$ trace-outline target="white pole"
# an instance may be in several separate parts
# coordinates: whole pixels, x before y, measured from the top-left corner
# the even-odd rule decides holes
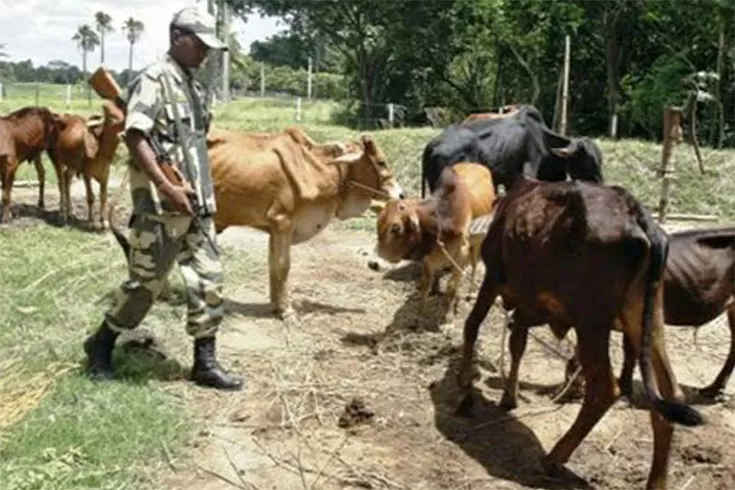
[[[0,83],[0,101],[4,100],[3,99],[3,85],[1,81]]]
[[[301,97],[297,97],[296,102],[296,120],[297,122],[301,121],[301,101],[302,101]]]
[[[308,100],[312,100],[312,69],[313,71],[312,57],[308,57],[308,68],[307,89],[307,94]]]
[[[391,129],[392,128],[394,124],[394,104],[389,102],[388,107],[388,118]]]
[[[569,82],[570,60],[570,37],[568,34],[565,38],[565,47],[564,70],[563,87],[562,100],[561,115],[560,134],[567,136],[567,110],[568,100]]]
[[[69,84],[66,85],[66,91],[65,102],[67,109],[70,105],[72,92],[71,89],[71,85]]]
[[[222,68],[222,100],[225,102],[229,102],[230,98],[230,53],[229,50],[223,51],[222,60],[223,65]],[[223,2],[221,4],[222,12],[223,38],[227,43],[229,39],[230,14],[227,3]]]

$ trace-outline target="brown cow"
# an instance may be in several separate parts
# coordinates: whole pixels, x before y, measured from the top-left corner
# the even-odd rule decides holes
[[[494,113],[475,113],[471,114],[464,119],[460,124],[465,124],[472,121],[483,120],[488,120],[497,119],[510,116],[518,112],[520,106],[514,105],[507,105],[500,108],[502,112]]]
[[[444,169],[440,177],[437,188],[428,199],[390,200],[379,213],[377,221],[377,243],[376,251],[379,257],[391,263],[396,263],[402,260],[423,260],[423,272],[420,291],[422,310],[426,308],[430,287],[437,273],[448,266],[452,272],[447,288],[448,305],[441,326],[451,326],[459,304],[459,288],[467,262],[471,264],[470,293],[473,294],[475,273],[484,232],[470,232],[471,221],[480,217],[486,217],[485,223],[489,223],[495,196],[491,173],[485,166],[473,163],[463,162]]]
[[[39,208],[44,208],[45,174],[41,158],[42,152],[46,151],[53,165],[58,177],[60,170],[52,149],[57,133],[53,118],[53,114],[49,109],[41,107],[24,107],[0,118],[0,180],[2,184],[2,213],[0,221],[7,224],[12,218],[10,210],[11,192],[17,168],[23,161],[33,161],[37,172],[39,183],[39,197],[38,204]]]
[[[82,116],[70,114],[62,114],[55,117],[59,133],[55,149],[57,157],[63,170],[61,187],[63,190],[60,197],[61,218],[64,223],[72,212],[70,204],[70,185],[74,175],[82,175],[86,190],[89,224],[93,224],[93,214],[94,194],[91,183],[92,177],[98,182],[100,190],[100,205],[99,224],[102,229],[106,229],[108,224],[105,218],[105,210],[107,203],[107,191],[110,167],[120,141],[119,135],[124,126],[124,114],[113,102],[103,101],[103,117],[94,117],[87,120]]]
[[[235,140],[250,147],[266,148],[271,144],[284,138],[289,139],[303,146],[314,153],[318,157],[323,156],[336,157],[354,151],[360,151],[360,147],[358,144],[351,142],[342,143],[337,141],[329,143],[319,143],[315,141],[310,137],[300,128],[296,126],[290,126],[279,132],[251,132],[235,131],[212,126],[207,135],[207,141],[210,146],[220,141],[231,140]]]
[[[400,198],[403,193],[386,161],[384,154],[370,137],[363,136],[359,151],[334,158],[319,159],[308,149],[290,139],[283,138],[270,144],[264,149],[248,144],[234,132],[208,144],[217,206],[214,222],[218,234],[230,226],[249,226],[269,233],[270,300],[278,315],[284,320],[296,318],[291,302],[287,280],[290,264],[290,248],[292,244],[303,243],[322,231],[334,217],[342,220],[361,215],[370,205],[373,197]]]
[[[573,452],[620,395],[610,364],[609,341],[612,329],[621,329],[638,355],[646,394],[651,403],[651,419],[654,436],[653,460],[647,483],[647,489],[665,489],[673,427],[671,422],[692,426],[704,424],[699,412],[674,399],[677,383],[666,353],[663,335],[663,275],[668,247],[668,236],[653,220],[648,211],[620,186],[604,186],[577,181],[552,183],[522,179],[517,187],[513,187],[499,204],[482,247],[486,273],[476,301],[465,324],[462,362],[459,375],[459,384],[468,394],[461,408],[470,407],[474,347],[480,326],[498,294],[506,305],[516,307],[530,317],[551,318],[555,335],[561,339],[572,325],[578,339],[578,356],[587,382],[584,401],[575,423],[549,453],[544,462],[549,471],[561,471]]]
[[[231,151],[235,150],[246,153],[254,151],[263,151],[284,145],[298,145],[304,147],[306,151],[314,156],[318,162],[325,163],[351,153],[355,154],[362,153],[362,146],[356,142],[349,142],[318,143],[313,140],[298,127],[289,127],[282,131],[269,133],[258,133],[230,130],[212,127],[207,135],[207,143],[209,148],[226,145]],[[110,209],[111,230],[116,240],[123,250],[125,257],[129,261],[130,251],[130,246],[126,237],[114,224],[112,217],[112,209]],[[164,298],[170,296],[170,286],[167,279],[163,285],[159,297]],[[210,159],[212,154],[210,149]]]

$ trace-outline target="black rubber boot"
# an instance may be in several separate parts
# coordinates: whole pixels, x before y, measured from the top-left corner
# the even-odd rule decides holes
[[[194,343],[194,363],[191,376],[193,381],[198,385],[212,387],[217,389],[238,391],[243,389],[244,383],[243,379],[224,370],[218,363],[215,356],[215,337],[204,338],[196,339]]]
[[[88,372],[90,377],[95,380],[111,380],[114,376],[114,371],[112,363],[112,353],[115,341],[119,334],[111,329],[104,320],[97,332],[86,339],[84,343],[84,349],[88,358]]]

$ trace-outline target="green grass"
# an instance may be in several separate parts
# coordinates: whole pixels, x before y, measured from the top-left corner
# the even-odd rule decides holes
[[[0,371],[6,362],[16,360],[12,373],[4,372],[0,380],[0,415],[4,403],[18,402],[13,390],[54,376],[51,366],[66,366],[68,370],[51,385],[41,402],[24,412],[22,418],[0,432],[0,489],[25,489],[142,488],[150,482],[145,478],[163,462],[164,448],[176,455],[196,426],[193,410],[171,394],[172,380],[179,377],[190,361],[190,340],[183,331],[184,305],[156,304],[143,323],[170,347],[174,357],[161,363],[143,355],[115,353],[122,381],[98,385],[87,380],[79,371],[84,336],[99,324],[112,292],[125,275],[125,264],[118,248],[106,236],[45,225],[41,227],[0,229],[0,312]],[[735,151],[703,150],[708,175],[699,175],[692,148],[681,144],[675,155],[677,177],[671,200],[671,212],[717,214],[724,222],[735,219]],[[661,145],[639,141],[616,141],[599,140],[604,156],[604,173],[608,182],[624,185],[649,206],[658,205],[661,183],[655,172],[661,162]],[[276,131],[296,123],[294,102],[286,100],[249,98],[215,106],[215,125],[252,131]],[[391,162],[403,187],[413,196],[420,193],[420,155],[427,141],[440,131],[433,128],[370,131]],[[336,105],[330,101],[303,102],[301,127],[317,141],[355,139],[362,133],[329,122]],[[267,250],[235,251],[224,248],[225,292],[229,295],[252,275],[265,273]],[[6,112],[35,102],[33,92],[7,98],[0,106]],[[334,224],[338,228],[374,230],[375,217],[368,216]],[[42,89],[41,104],[63,111],[63,92]],[[25,163],[18,171],[18,180],[35,180],[35,170]],[[121,173],[127,150],[121,145],[115,160],[115,172]],[[76,100],[70,111],[89,114],[86,101]],[[55,175],[47,163],[47,190],[55,192]],[[171,275],[175,287],[182,285],[178,272]],[[91,111],[99,111],[99,100],[94,100]]]
[[[81,342],[99,324],[114,289],[125,276],[125,262],[117,245],[109,242],[107,236],[49,226],[34,228],[0,229],[0,262],[3,273],[0,285],[0,369],[0,415],[12,404],[28,405],[29,411],[7,428],[0,416],[0,488],[4,490],[145,488],[150,482],[146,477],[165,461],[166,453],[177,456],[196,428],[191,409],[172,393],[183,388],[180,384],[190,364],[191,339],[184,332],[185,305],[156,303],[142,325],[158,337],[172,354],[167,360],[159,360],[143,352],[115,350],[115,359],[119,380],[109,383],[93,383],[82,374],[83,358]],[[240,286],[251,274],[265,271],[265,250],[242,255],[225,248],[223,260],[228,264],[227,288]],[[22,401],[19,390],[32,391],[41,383],[55,377],[51,366],[66,366],[66,372],[51,385],[38,405]],[[175,270],[171,275],[173,288],[181,288],[181,275]]]

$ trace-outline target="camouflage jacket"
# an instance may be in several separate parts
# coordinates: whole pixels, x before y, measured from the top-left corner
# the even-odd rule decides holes
[[[196,80],[167,54],[164,59],[145,68],[128,87],[125,131],[136,129],[158,142],[164,153],[190,183],[196,192],[201,215],[214,214],[216,206],[206,143],[206,129],[209,113],[204,100],[204,91]],[[159,192],[143,170],[130,158],[130,186],[134,214],[146,213],[159,214],[175,212],[173,205]],[[176,103],[183,128],[183,135],[178,135],[173,104]],[[187,168],[184,152],[188,152],[192,168]],[[163,77],[168,77],[168,84]]]

